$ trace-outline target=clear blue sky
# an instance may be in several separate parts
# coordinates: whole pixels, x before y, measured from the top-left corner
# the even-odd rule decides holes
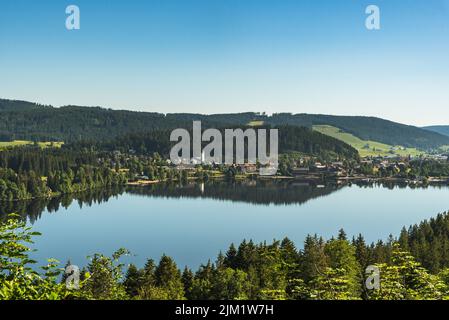
[[[147,111],[216,113],[252,111],[362,115],[374,115],[405,123],[421,125],[432,124],[449,124],[449,0],[235,0],[137,0],[123,1],[92,0],[50,1],[17,0],[0,2],[0,97],[28,100],[55,105],[78,104]],[[368,31],[365,27],[365,7],[374,3],[381,8],[381,31]],[[71,4],[77,4],[81,11],[81,30],[69,31],[65,29],[65,7]]]

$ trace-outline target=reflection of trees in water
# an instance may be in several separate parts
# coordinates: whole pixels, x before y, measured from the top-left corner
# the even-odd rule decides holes
[[[283,205],[296,203],[301,204],[311,199],[330,194],[339,188],[333,184],[320,188],[306,183],[273,181],[247,181],[241,182],[211,181],[204,184],[200,183],[177,184],[173,183],[166,183],[142,187],[130,187],[126,189],[130,194],[143,196],[173,198],[207,198],[219,200],[226,200],[268,205],[272,204]],[[110,197],[121,195],[126,188],[116,188],[112,189],[98,190],[71,195],[66,195],[50,199],[38,199],[27,201],[5,202],[0,203],[0,220],[4,219],[9,213],[15,213],[33,223],[39,219],[44,211],[56,212],[62,208],[66,209],[76,201],[81,208],[86,205],[90,206],[108,201]]]
[[[173,198],[207,198],[219,200],[226,200],[266,205],[273,204],[277,205],[300,204],[307,202],[308,200],[327,195],[339,189],[335,184],[318,187],[311,184],[292,181],[287,182],[283,181],[273,180],[268,181],[261,180],[257,181],[232,182],[222,181],[211,181],[203,184],[199,183],[192,183],[184,185],[176,184],[161,184],[144,187],[137,187],[129,188],[128,192],[136,195],[160,197]]]
[[[392,190],[395,189],[422,189],[427,187],[416,185],[408,185],[407,183],[387,182],[362,181],[343,184],[338,185],[334,183],[328,184],[324,186],[317,186],[312,182],[309,183],[292,180],[285,181],[279,180],[256,180],[252,181],[239,181],[235,182],[221,181],[211,181],[203,184],[199,183],[190,183],[185,185],[175,184],[160,184],[143,187],[134,187],[127,189],[128,193],[137,195],[148,196],[172,198],[207,198],[219,200],[226,200],[242,202],[246,202],[254,204],[268,205],[272,204],[277,205],[302,204],[310,200],[328,195],[349,185],[353,185],[359,188],[384,188]],[[437,186],[431,187],[440,188],[447,188],[447,186]]]
[[[100,189],[93,191],[49,199],[38,199],[29,201],[7,202],[0,202],[0,222],[10,213],[17,213],[24,219],[28,218],[31,224],[39,219],[44,211],[56,212],[62,208],[67,208],[76,201],[80,207],[107,202],[111,197],[121,195],[125,190],[129,193],[135,195],[166,198],[170,199],[177,198],[202,198],[226,201],[244,202],[261,205],[279,205],[302,204],[312,199],[328,195],[343,188],[345,185],[330,184],[318,187],[312,183],[307,183],[295,181],[264,180],[238,181],[234,182],[224,181],[210,181],[206,183],[191,183],[185,184],[165,183],[142,187],[120,187],[109,189]],[[361,188],[381,187],[389,189],[420,188],[427,188],[422,186],[411,186],[404,183],[389,182],[385,183],[365,182],[350,183]],[[443,185],[436,185],[435,188],[448,188]]]
[[[121,187],[116,188],[102,189],[81,193],[69,195],[63,195],[63,196],[50,199],[38,199],[26,201],[4,202],[0,202],[0,220],[5,219],[8,214],[15,213],[19,215],[24,219],[29,219],[30,223],[33,223],[41,217],[42,213],[46,210],[51,213],[56,212],[61,208],[68,208],[75,200],[81,208],[85,205],[90,206],[108,201],[110,197],[120,195],[124,192],[125,188]]]
[[[443,182],[434,182],[431,184],[420,184],[410,183],[403,181],[386,181],[378,182],[372,181],[368,182],[364,181],[360,181],[349,183],[349,185],[355,185],[361,188],[370,188],[379,187],[391,190],[398,189],[426,189],[430,188],[437,189],[447,189],[448,187],[447,183]]]

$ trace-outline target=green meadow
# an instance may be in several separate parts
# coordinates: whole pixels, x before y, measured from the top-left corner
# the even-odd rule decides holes
[[[13,140],[15,141],[1,142],[0,143],[0,150],[3,149],[13,147],[17,147],[29,145],[33,145],[34,143],[35,142],[24,140]],[[45,148],[52,147],[59,148],[65,143],[61,142],[38,142],[38,144],[41,148]]]
[[[376,156],[386,156],[390,155],[409,156],[418,156],[425,153],[415,148],[407,148],[400,146],[394,146],[373,141],[367,140],[363,140],[349,133],[344,132],[340,129],[332,126],[326,125],[317,125],[312,127],[313,129],[323,134],[333,137],[342,141],[348,144],[357,149],[361,157]]]
[[[249,126],[255,127],[262,126],[264,125],[264,121],[263,121],[253,120],[255,121],[251,121],[248,123],[248,127]]]

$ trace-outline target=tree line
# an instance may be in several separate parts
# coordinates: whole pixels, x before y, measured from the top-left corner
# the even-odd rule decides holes
[[[396,177],[408,179],[426,178],[433,177],[449,177],[449,161],[428,159],[415,159],[405,162],[391,162],[389,166],[377,168],[374,164],[363,163],[357,168],[352,171],[371,176],[380,177]]]
[[[424,149],[436,148],[445,145],[449,145],[449,137],[441,134],[420,128],[396,123],[379,118],[304,114],[278,113],[270,116],[263,113],[245,112],[247,113],[205,115],[184,113],[172,114],[165,114],[150,112],[137,112],[122,110],[115,110],[97,107],[66,106],[58,108],[22,101],[0,99],[0,140],[13,140],[17,139],[37,141],[59,141],[70,142],[84,140],[104,141],[111,138],[132,133],[164,129],[189,128],[194,120],[202,121],[203,125],[216,128],[234,126],[245,126],[254,120],[273,127],[284,126],[291,126],[311,128],[315,125],[331,125],[354,135],[364,140],[371,140],[393,145],[399,145]]]
[[[284,154],[294,152],[317,157],[326,160],[348,159],[355,160],[359,159],[358,151],[349,145],[339,140],[305,127],[287,126],[279,126],[275,127],[267,126],[261,126],[256,129],[267,129],[274,128],[278,129],[279,135],[279,152]],[[171,148],[175,143],[170,141],[170,136],[171,130],[153,130],[149,131],[134,132],[103,141],[85,140],[73,144],[74,148],[95,148],[96,150],[119,151],[126,154],[130,149],[137,154],[141,155],[157,153],[164,157],[168,158]],[[221,131],[223,139],[222,144],[225,145],[224,140],[224,129],[238,129],[234,126],[226,127],[216,127]],[[241,130],[252,129],[252,127],[242,126]],[[186,127],[192,137],[191,126]],[[247,141],[245,138],[245,150],[247,147]],[[209,143],[203,142],[203,147]]]
[[[43,149],[34,146],[29,147],[13,148],[0,152],[0,201],[24,200],[36,198],[51,197],[63,194],[74,193],[101,187],[112,187],[125,184],[127,180],[126,175],[112,167],[110,159],[104,154],[82,150],[77,151],[53,148]]]
[[[101,187],[107,188],[124,185],[129,181],[134,181],[144,177],[149,180],[160,181],[187,181],[188,176],[186,171],[178,170],[170,165],[157,153],[149,155],[139,155],[132,153],[124,153],[77,146],[70,145],[60,148],[48,148],[44,149],[34,146],[28,146],[12,148],[0,151],[0,201],[22,200],[46,197],[52,197],[64,194],[76,193]]]
[[[410,243],[427,243],[428,250],[438,252],[439,245],[434,238],[425,236],[430,229],[439,234],[440,239],[448,239],[449,214],[441,214],[436,218],[409,228],[406,238],[403,230],[398,239],[391,237],[385,242],[380,241],[367,245],[362,235],[349,239],[342,229],[337,237],[326,240],[316,235],[308,235],[301,250],[287,237],[283,240],[257,244],[251,241],[244,241],[237,246],[231,245],[224,254],[220,253],[214,262],[209,261],[194,271],[186,267],[181,271],[173,259],[164,254],[158,262],[149,259],[141,269],[132,264],[127,267],[119,261],[121,257],[130,253],[122,248],[110,257],[95,253],[81,272],[77,290],[72,290],[71,274],[63,273],[57,261],[51,259],[41,272],[34,271],[28,255],[35,232],[17,217],[11,216],[0,224],[0,299],[152,299],[159,300],[174,299],[178,300],[187,299],[259,299],[276,300],[280,299],[315,300],[388,300],[449,299],[449,266],[446,260],[440,260],[438,266],[430,264],[426,257]],[[366,286],[367,282],[375,284],[375,279],[367,278],[366,266],[379,270],[378,286]],[[421,242],[415,239],[416,234],[423,235]]]

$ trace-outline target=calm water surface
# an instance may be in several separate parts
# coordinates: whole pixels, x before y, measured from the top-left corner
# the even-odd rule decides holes
[[[362,233],[368,242],[387,238],[390,234],[398,235],[402,227],[419,222],[449,209],[449,187],[433,187],[414,189],[407,187],[362,186],[328,187],[312,187],[299,184],[271,183],[253,183],[249,184],[230,184],[226,183],[182,186],[161,186],[144,189],[131,189],[113,197],[105,196],[101,202],[93,200],[76,201],[66,200],[61,203],[29,204],[24,210],[37,210],[27,220],[43,235],[37,238],[34,247],[39,250],[32,257],[41,262],[50,257],[55,258],[63,262],[70,258],[73,264],[86,265],[86,256],[98,252],[109,254],[121,247],[129,249],[135,256],[125,259],[142,266],[147,258],[158,259],[164,253],[173,257],[181,268],[185,265],[195,268],[209,259],[214,260],[220,250],[225,251],[231,242],[238,243],[244,239],[252,239],[257,242],[290,237],[300,248],[306,235],[316,233],[328,238],[337,233],[343,227],[349,236]]]

